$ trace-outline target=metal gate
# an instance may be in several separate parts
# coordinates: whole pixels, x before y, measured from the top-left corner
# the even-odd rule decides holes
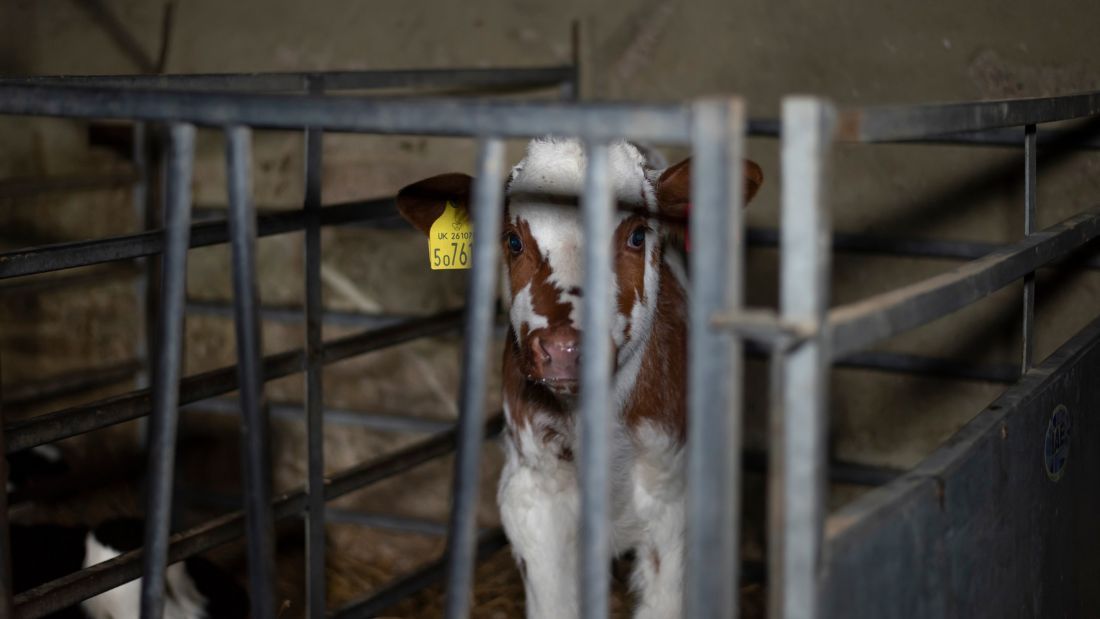
[[[685,612],[688,617],[732,617],[736,612],[744,348],[771,356],[774,432],[769,450],[771,614],[784,617],[844,616],[859,602],[892,604],[877,592],[834,598],[869,569],[869,539],[893,539],[889,527],[844,535],[825,517],[828,372],[834,361],[895,370],[976,373],[973,368],[899,355],[856,355],[877,342],[951,313],[1067,254],[1100,234],[1100,212],[1089,211],[1043,231],[1034,231],[1036,124],[1100,114],[1100,94],[1018,101],[840,110],[817,98],[785,99],[780,124],[748,121],[740,98],[716,98],[670,105],[603,104],[427,98],[325,97],[325,90],[382,85],[575,84],[575,68],[505,74],[469,72],[122,78],[32,78],[0,82],[0,114],[119,119],[168,125],[164,229],[118,238],[28,249],[0,255],[0,278],[154,255],[163,257],[159,309],[150,346],[151,388],[9,424],[2,431],[8,453],[148,415],[149,483],[145,548],[12,597],[7,569],[0,580],[4,615],[37,617],[143,576],[142,616],[161,615],[165,565],[246,535],[253,616],[273,618],[273,521],[303,515],[307,517],[309,616],[366,616],[441,573],[444,563],[434,564],[346,608],[325,609],[323,530],[325,502],[456,449],[457,453],[447,552],[447,617],[467,617],[476,555],[504,543],[499,532],[478,536],[474,521],[481,440],[500,430],[500,417],[485,417],[487,354],[494,320],[497,267],[496,243],[476,244],[465,310],[403,322],[324,343],[320,338],[319,226],[389,215],[391,211],[320,204],[320,143],[325,132],[459,136],[478,140],[477,173],[472,198],[476,236],[493,239],[499,233],[504,140],[547,135],[579,136],[591,153],[581,202],[586,237],[606,238],[611,224],[606,144],[619,138],[690,147],[694,157],[689,362],[688,508]],[[983,247],[931,243],[892,250],[937,256],[953,250],[977,259],[957,270],[850,305],[829,308],[828,273],[832,239],[827,206],[828,152],[836,139],[863,142],[939,139],[960,142],[1017,141],[1025,146],[1026,238],[982,256]],[[461,327],[465,335],[459,424],[453,430],[325,479],[322,474],[320,367],[327,363]],[[245,444],[246,509],[170,535],[169,511],[178,407],[239,389]],[[610,342],[598,336],[586,342],[581,394],[579,469],[582,499],[580,592],[583,617],[608,615],[608,465]],[[744,233],[739,166],[747,135],[782,132],[782,218],[778,234],[749,234],[750,242],[777,242],[781,252],[781,298],[778,312],[743,309]],[[214,243],[231,244],[238,364],[195,376],[180,376],[187,248]],[[254,246],[257,236],[295,229],[306,230],[306,343],[302,350],[261,357]],[[298,372],[306,372],[310,482],[296,492],[272,498],[263,382]],[[307,134],[307,185],[303,211],[257,218],[248,192],[252,128],[303,131]],[[230,208],[227,224],[191,224],[189,188],[196,125],[224,131]],[[608,247],[592,242],[586,248],[585,286],[590,290],[610,290]],[[1033,287],[1025,287],[1023,388],[1047,380],[1031,367]],[[588,332],[607,331],[612,299],[591,294],[582,307]],[[1096,329],[1086,329],[1069,350],[1091,351]],[[307,90],[307,95],[215,91],[220,89]],[[913,483],[915,472],[885,487],[887,494]],[[893,547],[923,567],[915,549],[898,544]],[[838,236],[837,247],[860,245],[862,239]],[[1003,368],[976,372],[1009,381]],[[0,530],[7,531],[7,510],[0,503]],[[1017,136],[989,130],[1025,126]],[[1056,355],[1057,370],[1078,367]]]

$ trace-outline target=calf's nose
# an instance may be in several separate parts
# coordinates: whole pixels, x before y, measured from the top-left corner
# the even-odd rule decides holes
[[[550,380],[576,380],[578,375],[578,368],[580,355],[579,334],[574,328],[558,328],[531,336],[530,346],[535,372],[535,378]]]

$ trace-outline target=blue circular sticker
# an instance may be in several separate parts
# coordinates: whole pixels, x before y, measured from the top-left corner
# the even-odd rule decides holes
[[[1046,474],[1051,481],[1058,481],[1063,475],[1067,465],[1070,443],[1071,421],[1068,409],[1063,405],[1058,405],[1051,415],[1046,432],[1043,455]]]

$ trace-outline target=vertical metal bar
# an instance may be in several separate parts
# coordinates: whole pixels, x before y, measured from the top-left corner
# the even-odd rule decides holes
[[[167,175],[167,196],[165,220],[165,237],[160,307],[153,364],[151,414],[149,419],[147,447],[149,459],[147,475],[147,501],[144,538],[144,574],[142,582],[141,617],[148,619],[158,619],[163,615],[168,542],[170,529],[178,407],[179,380],[181,373],[186,285],[186,263],[190,232],[191,195],[190,191],[196,131],[192,125],[175,124],[170,129]]]
[[[324,470],[322,333],[323,306],[320,274],[321,270],[321,236],[319,215],[322,199],[322,151],[323,130],[311,127],[305,133],[305,191],[304,208],[306,216],[305,237],[305,285],[306,361],[305,386],[308,465],[307,477],[308,509],[306,516],[306,582],[308,617],[316,619],[324,618],[326,610],[325,531]],[[321,77],[309,78],[307,89],[311,94],[322,91]]]
[[[588,619],[608,618],[610,575],[609,566],[611,561],[609,508],[610,474],[610,443],[612,430],[611,381],[612,369],[611,330],[612,285],[611,264],[613,206],[609,167],[609,149],[606,143],[588,143],[583,202],[584,272],[584,296],[582,300],[582,346],[584,361],[581,366],[578,472],[580,479],[581,513],[579,527],[579,584],[581,617]]]
[[[131,159],[136,173],[136,180],[132,189],[133,212],[138,225],[138,231],[143,232],[147,230],[146,226],[148,222],[149,170],[149,153],[148,124],[144,122],[136,122],[133,127]],[[149,259],[140,259],[141,276],[135,279],[134,289],[138,310],[139,331],[140,335],[136,337],[134,355],[137,360],[146,359],[151,349],[148,335],[150,326],[148,311],[149,271],[151,267]],[[135,375],[135,388],[140,389],[148,386],[148,371],[144,370]]]
[[[261,357],[262,351],[258,296],[255,278],[255,247],[256,239],[255,214],[251,199],[250,175],[251,165],[251,133],[248,127],[235,126],[226,129],[230,235],[240,399],[242,418],[243,462],[245,486],[245,522],[248,541],[248,560],[252,614],[255,618],[275,617],[273,589],[274,554],[268,414],[261,373]]]
[[[8,619],[14,616],[13,607],[12,571],[7,483],[9,478],[8,461],[6,457],[0,457],[0,619]],[[2,405],[0,407],[0,445],[5,445],[3,428],[4,424]],[[0,387],[0,402],[2,402],[2,387]]]
[[[769,616],[789,619],[817,617],[819,609],[818,572],[820,564],[826,492],[829,357],[822,330],[829,302],[830,217],[826,208],[826,166],[835,124],[835,112],[830,104],[814,98],[792,97],[782,101],[782,136],[781,257],[780,312],[784,320],[814,325],[817,334],[793,350],[780,353],[781,395],[772,424],[780,430],[771,434],[769,478],[771,556],[769,586],[772,592]]]
[[[744,251],[741,207],[743,199],[743,149],[746,120],[740,99],[709,99],[695,103],[693,115],[692,216],[689,224],[692,243],[691,277],[692,297],[689,332],[689,408],[687,458],[688,491],[687,554],[684,616],[702,619],[734,617],[736,613],[738,584],[738,537],[740,482],[738,466],[741,443],[742,373],[742,341],[731,332],[716,331],[711,325],[711,315],[720,310],[738,311],[742,303]]]
[[[472,193],[472,218],[475,227],[472,269],[467,286],[467,311],[465,319],[465,341],[463,349],[459,428],[454,468],[453,495],[450,516],[448,546],[448,581],[445,616],[449,619],[462,619],[469,615],[475,556],[478,487],[489,354],[496,304],[498,265],[498,238],[500,234],[503,205],[502,200],[504,143],[498,138],[485,138],[480,141],[477,162],[477,174]]]
[[[1025,237],[1031,235],[1035,228],[1037,197],[1037,126],[1033,124],[1025,126],[1025,195],[1024,228]],[[1024,277],[1022,332],[1022,354],[1021,373],[1026,373],[1033,365],[1034,339],[1035,274],[1033,272]]]
[[[573,20],[570,27],[572,72],[569,80],[563,83],[560,88],[559,92],[561,100],[572,101],[578,101],[580,97],[581,83],[581,61],[582,57],[581,42],[581,26],[579,20]]]

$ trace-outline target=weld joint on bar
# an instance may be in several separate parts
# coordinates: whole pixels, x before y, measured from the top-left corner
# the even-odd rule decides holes
[[[728,330],[747,340],[760,344],[775,352],[790,352],[805,342],[817,336],[821,331],[821,325],[813,322],[805,321],[793,321],[782,318],[772,311],[766,310],[730,310],[713,313],[710,323],[714,328]]]

